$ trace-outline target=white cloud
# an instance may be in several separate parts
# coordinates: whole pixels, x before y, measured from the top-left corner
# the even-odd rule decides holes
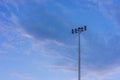
[[[18,73],[12,73],[12,77],[16,79],[16,78],[22,80],[39,80],[37,78],[30,74],[26,73],[22,73],[16,72]]]

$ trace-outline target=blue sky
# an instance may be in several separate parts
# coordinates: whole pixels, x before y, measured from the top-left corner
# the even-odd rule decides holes
[[[0,80],[77,80],[77,47],[78,41],[77,35],[71,35],[71,29],[81,26],[87,25],[88,30],[81,34],[81,73],[82,73],[81,80],[119,80],[120,78],[120,39],[120,10],[119,12],[120,6],[120,0],[0,0]]]

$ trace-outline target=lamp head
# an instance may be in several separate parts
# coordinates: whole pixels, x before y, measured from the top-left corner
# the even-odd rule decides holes
[[[84,26],[84,30],[86,31],[87,30],[87,26]]]
[[[75,29],[75,33],[78,33],[78,29],[76,27]]]
[[[74,29],[72,29],[72,34],[74,34]]]

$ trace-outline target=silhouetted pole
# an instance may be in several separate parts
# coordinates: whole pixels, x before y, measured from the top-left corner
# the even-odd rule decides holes
[[[78,27],[78,29],[74,28],[76,29],[72,29],[72,34],[78,33],[78,80],[81,80],[81,60],[80,56],[81,58],[80,53],[80,33],[84,31],[86,31],[87,27],[85,26],[83,27]]]
[[[81,60],[80,55],[80,32],[78,32],[78,80],[80,80],[81,75],[80,72],[80,63],[81,62],[80,58]]]

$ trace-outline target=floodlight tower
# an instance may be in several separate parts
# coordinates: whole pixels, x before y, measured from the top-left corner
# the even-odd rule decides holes
[[[80,27],[73,29],[72,30],[72,34],[78,34],[78,80],[81,80],[80,76],[81,78],[81,65],[80,67],[81,61],[81,60],[80,56],[81,58],[80,53],[80,33],[87,30],[87,27],[85,26],[81,27]]]

